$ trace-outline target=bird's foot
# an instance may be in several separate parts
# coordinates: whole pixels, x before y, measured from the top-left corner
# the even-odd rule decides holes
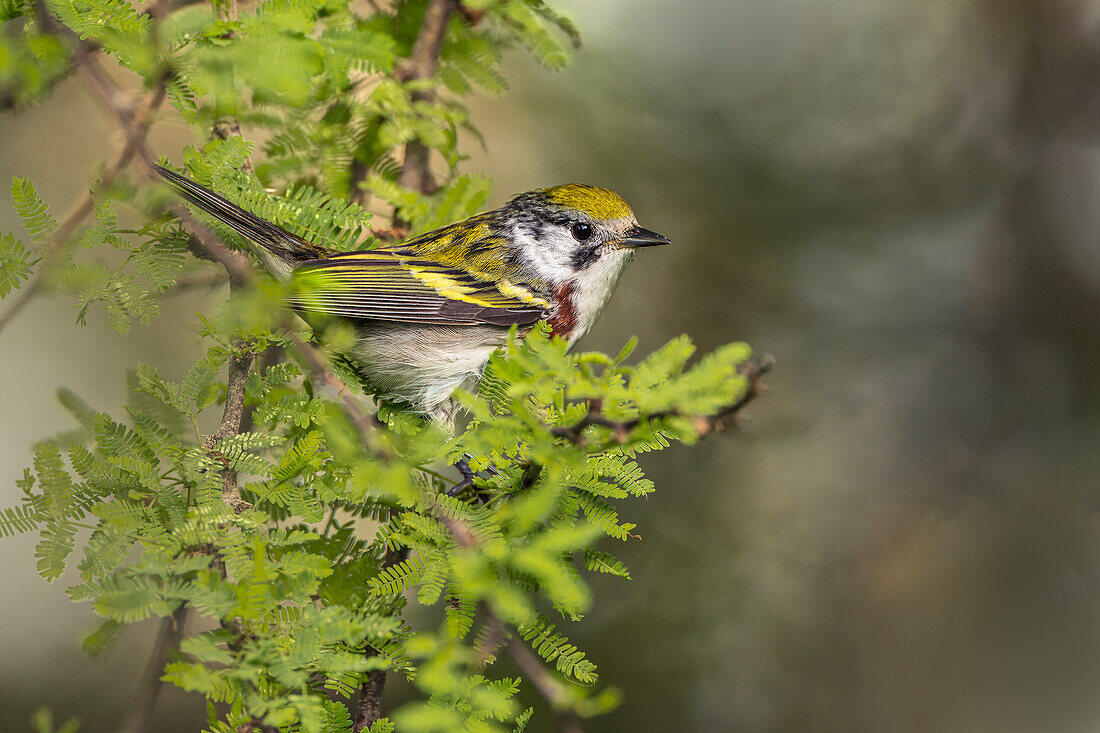
[[[486,493],[476,491],[475,478],[486,478],[491,475],[498,475],[498,471],[491,466],[480,472],[475,472],[470,468],[469,463],[471,458],[470,454],[464,454],[463,458],[458,461],[454,466],[464,478],[446,491],[447,496],[457,497],[469,489],[474,489],[477,497],[483,503],[487,502],[489,497]]]

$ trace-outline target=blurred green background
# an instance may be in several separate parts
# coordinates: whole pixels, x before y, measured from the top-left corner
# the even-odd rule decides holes
[[[626,693],[618,712],[585,724],[589,731],[895,732],[1094,732],[1100,722],[1100,556],[1096,508],[1100,472],[1100,3],[1083,0],[643,0],[594,3],[568,1],[587,43],[569,70],[549,75],[516,55],[507,68],[513,91],[500,100],[478,100],[473,113],[489,148],[475,151],[466,170],[486,170],[496,181],[493,205],[521,190],[575,180],[616,188],[631,202],[643,225],[672,237],[675,246],[641,253],[584,348],[614,350],[635,333],[644,352],[685,331],[703,348],[745,339],[778,361],[768,396],[753,404],[743,429],[644,459],[659,492],[628,510],[644,539],[619,548],[636,581],[596,581],[596,611],[571,634],[600,664],[601,678]],[[105,410],[121,404],[125,369],[140,359],[166,369],[185,361],[197,343],[191,313],[222,292],[194,291],[166,300],[161,318],[121,340],[98,319],[80,329],[66,300],[40,300],[0,337],[0,504],[11,505],[32,441],[69,425],[52,392],[64,384]],[[155,629],[130,634],[105,661],[83,657],[78,641],[94,624],[90,609],[67,601],[63,581],[47,586],[35,574],[30,537],[0,542],[5,594],[0,603],[0,730],[17,732],[38,705],[83,718],[85,731],[110,731],[122,721]],[[57,207],[74,198],[112,141],[112,127],[79,86],[68,82],[46,105],[0,120],[0,179],[28,175]],[[168,689],[157,711],[158,731],[197,731],[205,715],[200,702]],[[152,139],[153,150],[173,155],[186,135],[180,128]],[[0,229],[14,229],[13,215],[1,207]]]

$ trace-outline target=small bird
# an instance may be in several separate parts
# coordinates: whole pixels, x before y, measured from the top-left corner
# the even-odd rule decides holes
[[[457,387],[474,388],[493,351],[505,344],[510,326],[529,327],[539,320],[548,320],[553,334],[574,343],[591,328],[637,248],[669,244],[668,238],[641,227],[627,203],[613,191],[583,184],[565,184],[519,194],[499,208],[401,242],[363,251],[339,252],[303,239],[246,211],[186,177],[158,166],[159,173],[186,199],[259,246],[256,253],[276,279],[304,284],[290,304],[308,320],[311,313],[347,318],[355,327],[358,340],[349,355],[369,387],[382,397],[407,404],[411,409],[451,425],[456,407],[451,397]]]

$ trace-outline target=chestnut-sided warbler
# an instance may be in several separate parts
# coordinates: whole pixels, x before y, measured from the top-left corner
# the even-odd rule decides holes
[[[640,227],[628,204],[613,191],[582,184],[568,184],[521,193],[500,208],[397,243],[363,251],[336,252],[318,243],[310,242],[244,210],[187,178],[158,166],[159,173],[186,199],[259,246],[256,252],[273,275],[285,282],[303,280],[309,284],[290,303],[305,315],[320,313],[347,318],[355,325],[357,342],[350,355],[367,384],[383,397],[401,402],[440,421],[450,422],[455,408],[450,396],[458,387],[473,388],[493,351],[505,343],[509,326],[525,327],[545,318],[556,335],[573,343],[590,329],[637,248],[670,243],[666,237]]]

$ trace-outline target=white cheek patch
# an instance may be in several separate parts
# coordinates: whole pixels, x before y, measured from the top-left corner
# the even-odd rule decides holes
[[[570,263],[572,249],[575,243],[569,234],[563,231],[559,232],[548,227],[544,232],[543,240],[536,239],[516,224],[513,228],[514,241],[521,248],[525,262],[532,269],[534,274],[548,282],[559,283],[570,280],[574,273]]]
[[[512,233],[532,274],[554,286],[570,284],[573,311],[577,319],[569,337],[571,341],[577,340],[591,328],[608,300],[625,267],[633,259],[634,249],[617,247],[613,244],[602,246],[598,258],[580,269],[572,263],[579,244],[566,229],[548,226],[542,233],[542,239],[537,239],[516,225]],[[637,224],[633,217],[625,217],[612,223],[612,231],[625,231]]]

